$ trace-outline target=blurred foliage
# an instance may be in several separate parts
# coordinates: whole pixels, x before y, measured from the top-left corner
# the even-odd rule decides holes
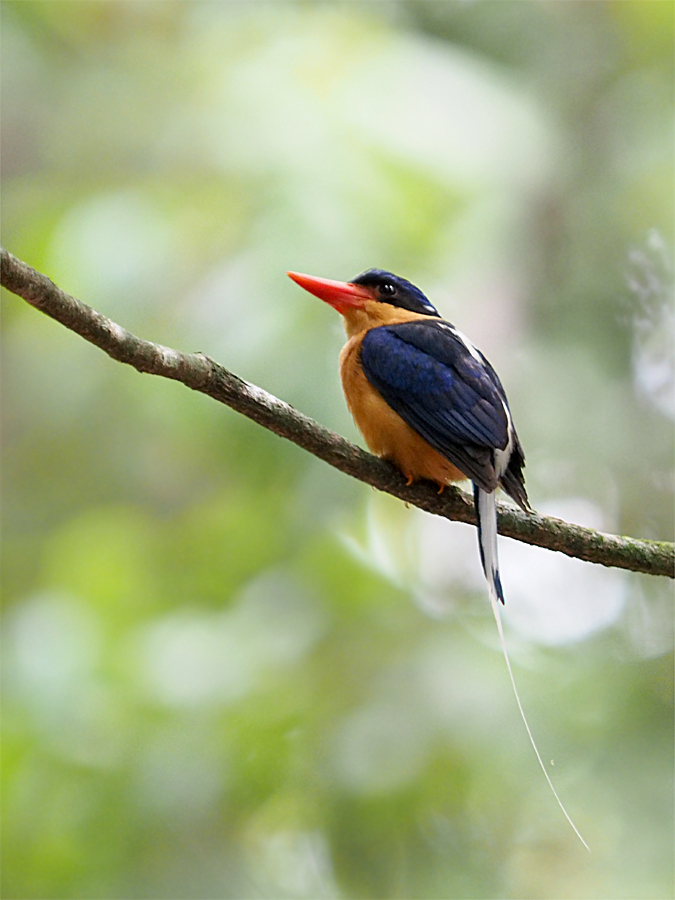
[[[472,529],[435,520],[345,478],[296,448],[203,397],[127,369],[4,293],[4,789],[3,896],[10,898],[416,897],[664,898],[673,892],[673,613],[667,581],[609,571],[503,540],[507,635],[526,711],[560,794],[594,852],[588,857],[559,813],[527,743],[496,641]],[[68,290],[145,338],[207,354],[353,439],[336,372],[342,330],[336,316],[284,278],[288,268],[341,279],[378,265],[412,278],[482,348],[503,377],[528,458],[528,483],[534,507],[610,531],[673,539],[673,4],[659,1],[565,2],[21,2],[2,2],[3,244]]]

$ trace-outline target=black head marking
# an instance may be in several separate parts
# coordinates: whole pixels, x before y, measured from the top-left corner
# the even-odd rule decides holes
[[[369,269],[353,279],[351,283],[373,288],[375,293],[375,299],[388,304],[414,312],[436,317],[440,317],[439,314],[420,289],[405,279],[384,270],[376,269]]]

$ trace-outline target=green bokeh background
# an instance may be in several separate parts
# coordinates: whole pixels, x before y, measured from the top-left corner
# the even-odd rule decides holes
[[[502,540],[505,625],[524,705],[555,784],[593,852],[588,856],[564,821],[536,764],[512,697],[479,569],[474,529],[435,520],[367,488],[201,395],[124,367],[3,291],[4,390],[3,896],[9,898],[660,898],[673,896],[673,616],[669,580],[604,570]],[[337,315],[284,278],[287,268],[344,280],[373,265],[411,278],[483,350],[503,377],[528,459],[527,482],[534,507],[614,532],[672,540],[673,3],[654,0],[615,2],[5,2],[2,12],[3,244],[70,292],[145,338],[209,356],[351,438],[358,439],[341,396],[336,367],[342,335]]]

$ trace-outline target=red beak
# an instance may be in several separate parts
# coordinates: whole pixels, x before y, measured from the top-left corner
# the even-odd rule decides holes
[[[294,272],[287,272],[289,277],[304,289],[326,302],[343,315],[351,309],[364,307],[366,301],[373,299],[372,291],[361,285],[325,279]]]

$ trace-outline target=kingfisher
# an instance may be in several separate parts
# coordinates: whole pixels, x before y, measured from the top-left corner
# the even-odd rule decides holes
[[[441,491],[451,482],[471,479],[477,519],[480,557],[491,597],[504,604],[497,552],[497,517],[495,494],[499,486],[525,511],[531,512],[524,483],[524,453],[516,431],[503,386],[491,364],[459,329],[445,321],[420,289],[407,280],[382,269],[369,269],[347,283],[288,271],[291,280],[336,309],[343,317],[347,338],[339,359],[340,374],[347,405],[371,452],[394,463],[410,483],[418,479],[431,480]]]
[[[339,359],[341,381],[348,407],[371,452],[394,463],[410,483],[421,478],[437,483],[440,493],[451,481],[472,480],[480,556],[508,673],[522,720],[539,764],[558,805],[582,844],[589,849],[558,795],[534,739],[522,705],[509,658],[499,610],[504,598],[498,564],[496,490],[500,487],[526,512],[531,512],[524,483],[524,453],[516,431],[503,386],[491,364],[461,331],[443,319],[421,290],[407,280],[382,269],[369,269],[347,283],[294,272],[287,273],[297,284],[329,304],[342,315],[348,338]]]

